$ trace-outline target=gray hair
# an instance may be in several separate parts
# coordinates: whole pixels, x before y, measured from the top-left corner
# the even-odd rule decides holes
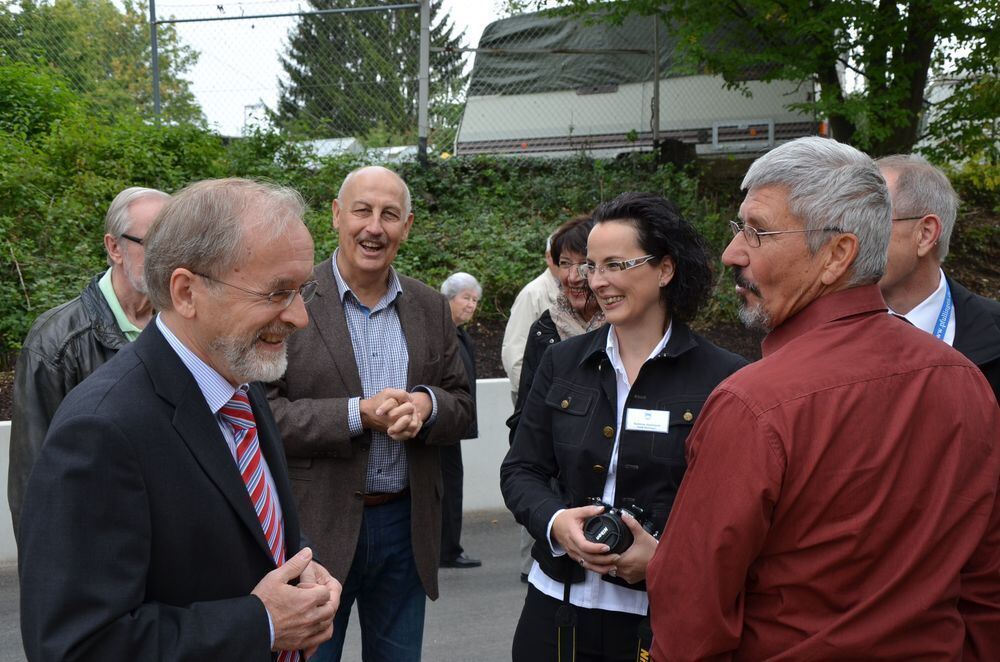
[[[195,182],[177,193],[168,201],[147,234],[144,272],[152,305],[159,310],[171,310],[170,278],[174,270],[181,267],[213,277],[226,272],[237,266],[244,253],[244,248],[252,232],[266,240],[273,240],[283,236],[294,223],[302,223],[305,207],[304,201],[297,191],[276,184],[236,178]]]
[[[814,230],[835,226],[858,237],[859,252],[851,268],[848,285],[853,286],[877,282],[885,272],[888,245],[891,233],[891,202],[885,181],[875,163],[870,157],[854,148],[831,139],[812,136],[800,138],[782,145],[757,159],[750,167],[741,186],[747,191],[768,185],[787,188],[789,210],[807,229]],[[829,234],[822,232],[811,232],[806,234],[809,251],[814,254],[829,240]]]
[[[890,171],[896,174],[895,197],[893,201],[894,217],[904,218],[928,214],[937,215],[941,222],[941,233],[938,240],[937,253],[938,258],[941,262],[948,256],[950,239],[954,226],[960,201],[947,176],[921,156],[912,154],[888,156],[875,160],[881,171]]]
[[[482,297],[482,287],[475,277],[465,272],[456,272],[445,279],[441,286],[440,292],[449,300],[452,299],[464,290],[474,290],[478,299]]]
[[[105,216],[105,234],[117,238],[129,231],[132,219],[128,210],[133,203],[145,198],[158,198],[169,199],[169,194],[156,189],[140,187],[130,187],[120,192],[112,201]],[[107,263],[111,265],[110,256]]]
[[[371,169],[379,169],[392,174],[399,181],[403,188],[404,192],[404,208],[403,221],[409,216],[412,210],[412,204],[411,194],[408,186],[399,174],[389,169],[382,166],[363,166],[353,170],[346,175],[338,191],[337,198],[338,202],[342,202],[346,188],[353,177],[364,170]]]

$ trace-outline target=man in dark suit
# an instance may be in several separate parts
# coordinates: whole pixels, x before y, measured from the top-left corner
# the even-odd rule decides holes
[[[284,378],[273,383],[268,395],[285,443],[293,490],[306,528],[315,533],[317,553],[345,587],[331,642],[321,647],[317,660],[340,660],[351,605],[358,599],[365,661],[407,662],[420,659],[426,596],[436,600],[441,531],[442,482],[438,446],[457,443],[472,422],[473,407],[448,304],[443,296],[418,281],[397,274],[391,265],[413,222],[408,188],[396,174],[382,167],[366,167],[348,174],[333,204],[333,224],[341,240],[335,255],[316,266],[317,294],[309,306],[309,326],[289,340],[289,368]]]
[[[893,225],[886,272],[878,284],[891,312],[906,318],[910,323],[948,343],[978,366],[992,386],[996,398],[1000,401],[1000,303],[974,294],[943,272],[941,265],[948,254],[950,239],[957,215],[959,200],[946,176],[923,158],[915,155],[895,155],[879,159],[877,163],[888,185],[893,205]]]
[[[303,301],[312,295],[313,242],[302,221],[303,203],[295,191],[244,180],[201,181],[180,192],[165,206],[146,237],[145,275],[152,303],[160,313],[141,335],[70,393],[57,412],[28,485],[19,544],[22,633],[28,660],[300,660],[329,637],[341,587],[301,546],[300,528],[278,434],[261,386],[251,382],[276,379],[284,370],[287,335],[308,323]]]

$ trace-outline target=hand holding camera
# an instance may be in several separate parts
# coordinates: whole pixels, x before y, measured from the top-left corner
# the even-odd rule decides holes
[[[572,560],[578,563],[586,569],[605,574],[613,567],[618,556],[610,554],[610,548],[605,544],[588,541],[584,536],[583,527],[586,520],[603,512],[603,506],[590,505],[581,507],[567,509],[558,514],[552,524],[551,533],[553,540],[564,549]]]
[[[602,510],[585,521],[583,525],[583,535],[589,542],[607,545],[613,561],[605,572],[633,584],[645,579],[646,566],[654,554],[658,543],[653,534],[653,522],[647,518],[643,509],[637,506],[617,508],[596,498],[589,500]]]

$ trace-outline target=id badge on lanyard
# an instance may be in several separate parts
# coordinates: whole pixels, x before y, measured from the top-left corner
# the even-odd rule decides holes
[[[934,336],[940,340],[944,340],[952,314],[953,308],[951,293],[947,281],[945,281],[945,298],[938,316],[934,331]]]

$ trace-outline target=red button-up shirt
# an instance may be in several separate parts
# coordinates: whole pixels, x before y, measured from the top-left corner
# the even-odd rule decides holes
[[[688,442],[689,466],[662,540],[647,572],[654,637],[654,661],[707,659],[784,660],[887,659],[1000,660],[1000,506],[997,501],[1000,466],[1000,417],[988,384],[972,363],[937,339],[889,315],[876,286],[864,286],[821,297],[773,331],[764,341],[764,358],[728,378],[710,397]]]

